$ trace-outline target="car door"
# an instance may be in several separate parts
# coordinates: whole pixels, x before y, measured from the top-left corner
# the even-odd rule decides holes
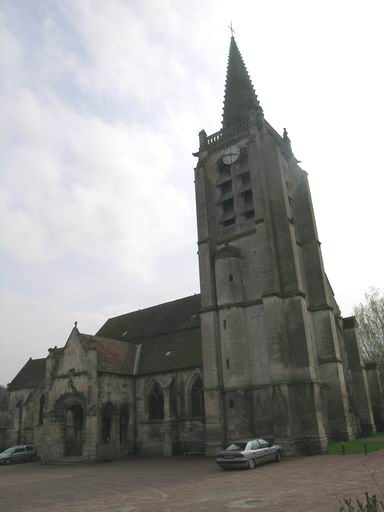
[[[250,447],[249,448],[252,454],[252,458],[254,458],[256,464],[261,464],[262,462],[262,458],[261,460],[262,454],[262,453],[260,449],[260,446],[257,440],[255,440],[250,443]]]
[[[273,460],[274,456],[274,451],[269,442],[266,441],[262,439],[259,439],[258,441],[260,445],[263,450],[264,456],[263,460],[266,462]]]
[[[269,461],[271,457],[269,447],[269,443],[262,439],[259,439],[257,440],[260,447],[259,451],[260,453],[260,463],[264,463]]]
[[[15,462],[19,462],[24,461],[26,456],[25,447],[17,447],[19,448],[15,448],[12,455],[12,460]]]

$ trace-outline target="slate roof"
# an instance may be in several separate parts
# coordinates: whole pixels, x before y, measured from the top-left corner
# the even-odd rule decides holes
[[[79,333],[79,338],[81,342],[89,348],[90,344],[93,343],[96,349],[98,357],[98,370],[115,373],[132,375],[134,371],[134,365],[138,348],[137,344],[111,339]]]
[[[158,305],[108,319],[106,323],[102,326],[96,334],[97,336],[141,343],[144,338],[155,336],[171,332],[200,326],[200,319],[199,314],[201,307],[200,293],[191,296]]]
[[[201,333],[199,327],[193,328],[157,336],[147,340],[142,344],[140,357],[139,374],[143,374],[156,373],[178,369],[200,367],[202,366]]]
[[[223,116],[223,128],[227,128],[247,118],[250,109],[259,107],[257,98],[250,78],[234,37],[232,35],[230,46],[227,71]]]
[[[155,373],[202,366],[200,319],[200,311],[201,305],[200,294],[191,296],[162,304],[109,319],[96,334],[96,337],[112,338],[123,341],[128,344],[141,344],[138,374],[144,374]]]
[[[26,388],[30,388],[34,387],[43,388],[45,384],[45,376],[46,358],[34,359],[30,358],[24,366],[19,372],[9,385],[9,390],[14,390]]]

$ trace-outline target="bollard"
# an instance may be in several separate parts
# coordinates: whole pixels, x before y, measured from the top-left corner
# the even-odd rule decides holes
[[[346,451],[345,453],[345,447],[344,443],[342,443],[341,448],[342,455],[345,455]]]
[[[366,456],[368,452],[367,446],[367,444],[365,441],[363,444],[364,448],[364,452]]]

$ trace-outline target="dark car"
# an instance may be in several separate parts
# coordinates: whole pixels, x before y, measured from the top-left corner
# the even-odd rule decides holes
[[[9,448],[4,451],[0,454],[0,464],[10,464],[14,462],[24,462],[30,460],[37,460],[37,455],[35,447],[32,445],[18,445]]]
[[[242,468],[254,469],[256,465],[272,461],[279,462],[281,458],[282,448],[281,446],[270,443],[263,439],[252,439],[248,440],[236,441],[229,446],[225,450],[218,453],[216,459],[217,464],[224,469],[244,467]]]

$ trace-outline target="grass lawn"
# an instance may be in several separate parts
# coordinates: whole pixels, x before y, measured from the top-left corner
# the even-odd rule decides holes
[[[384,449],[384,433],[381,432],[368,437],[360,438],[349,441],[343,442],[330,442],[326,451],[324,452],[327,454],[334,455],[338,455],[342,454],[342,445],[344,445],[345,450],[345,454],[364,454],[364,443],[366,443],[368,453],[379,450]]]

